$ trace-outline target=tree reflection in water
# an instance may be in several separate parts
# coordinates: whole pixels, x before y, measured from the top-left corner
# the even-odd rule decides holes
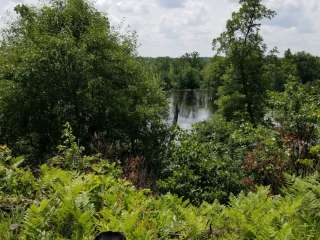
[[[213,100],[208,90],[181,90],[177,91],[172,91],[169,96],[170,108],[168,123],[177,124],[182,128],[186,129],[190,129],[194,123],[195,123],[207,120],[212,114],[214,111],[213,104]]]

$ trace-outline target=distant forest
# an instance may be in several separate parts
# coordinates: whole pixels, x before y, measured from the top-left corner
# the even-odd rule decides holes
[[[180,89],[199,89],[197,88],[212,89],[215,93],[223,82],[222,76],[226,73],[227,67],[226,58],[222,56],[208,57],[201,57],[198,52],[193,52],[191,53],[187,53],[178,58],[164,57],[155,57],[157,58],[146,57],[140,58],[160,79],[161,85],[165,90]],[[279,53],[274,49],[266,58],[264,63],[267,71],[273,72],[274,76],[265,76],[270,85],[270,89],[283,90],[286,76],[284,77],[286,65],[292,65],[291,67],[296,69],[298,75],[302,82],[303,83],[320,79],[320,58],[309,53],[303,52],[292,53],[289,48],[285,53],[283,57],[279,57]]]

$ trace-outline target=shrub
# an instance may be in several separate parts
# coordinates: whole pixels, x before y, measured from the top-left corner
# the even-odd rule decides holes
[[[166,154],[163,164],[163,173],[161,179],[158,183],[161,192],[169,192],[177,194],[185,199],[189,199],[193,204],[200,204],[204,201],[212,202],[217,199],[222,202],[226,202],[228,200],[230,193],[238,194],[243,188],[241,180],[244,176],[241,167],[242,163],[242,159],[238,157],[240,153],[233,143],[230,136],[235,127],[232,123],[226,122],[221,116],[214,116],[210,122],[198,125],[193,131],[189,132],[178,130],[174,139],[171,143]]]

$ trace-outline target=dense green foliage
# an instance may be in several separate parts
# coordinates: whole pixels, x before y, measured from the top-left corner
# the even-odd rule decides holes
[[[177,130],[175,137],[168,148],[163,163],[163,173],[159,182],[159,186],[162,191],[169,191],[190,200],[196,204],[200,204],[203,200],[212,202],[216,199],[225,202],[228,200],[230,193],[239,193],[242,188],[241,182],[243,175],[241,168],[241,155],[231,135],[235,128],[234,124],[226,122],[223,118],[216,116],[208,123],[198,126],[191,132],[186,132]]]
[[[210,61],[205,67],[203,71],[203,79],[204,77],[203,84],[203,88],[211,89],[213,92],[213,97],[216,99],[218,96],[218,90],[223,84],[224,80],[224,76],[226,72],[227,66],[228,66],[225,58],[221,56],[214,56]]]
[[[158,185],[165,190],[191,200],[193,203],[198,204],[204,201],[212,202],[217,199],[224,203],[228,200],[230,193],[237,194],[242,190],[252,190],[257,185],[271,186],[272,192],[279,192],[279,188],[285,183],[285,179],[284,175],[289,163],[285,144],[279,132],[270,129],[264,126],[255,127],[249,123],[240,126],[226,121],[222,116],[216,115],[208,122],[196,125],[192,132],[179,132],[167,151],[166,159],[164,163],[162,179]]]
[[[207,58],[201,58],[198,52],[193,52],[191,53],[187,53],[179,58],[162,57],[156,58],[144,58],[143,61],[146,65],[154,71],[158,73],[162,86],[165,90],[180,89],[195,89],[203,87],[204,81],[203,73],[202,72],[207,64],[208,60]]]
[[[296,65],[296,70],[299,77],[301,83],[304,84],[309,82],[313,82],[320,79],[320,58],[304,52],[299,52],[295,54],[291,53],[290,49],[285,53],[285,57],[295,65]]]
[[[265,92],[265,88],[262,81],[262,73],[265,51],[265,46],[262,38],[259,33],[262,20],[271,18],[275,13],[264,6],[261,0],[253,0],[249,1],[240,1],[241,7],[238,11],[233,13],[231,18],[226,25],[226,31],[218,38],[213,41],[214,48],[226,55],[226,63],[228,67],[225,74],[224,84],[219,89],[219,99],[218,103],[220,110],[227,119],[242,120],[247,120],[255,124],[259,122],[263,116],[263,104]]]
[[[320,134],[320,58],[304,52],[293,53],[288,49],[282,58],[274,48],[269,54],[260,32],[261,24],[276,14],[264,5],[262,0],[239,0],[240,8],[232,14],[225,31],[212,42],[217,53],[213,58],[201,58],[197,52],[187,53],[179,58],[138,58],[135,34],[120,34],[111,27],[107,17],[95,9],[89,0],[52,0],[40,7],[21,5],[16,6],[17,19],[3,30],[0,42],[0,239],[93,239],[99,233],[105,231],[122,231],[128,239],[253,239],[270,240],[319,239],[320,230]],[[168,105],[164,90],[200,89],[212,92],[216,112],[208,120],[194,125],[192,129],[184,130],[176,126],[180,107],[176,105],[173,127],[169,127],[165,120]]]
[[[270,196],[268,189],[259,187],[255,193],[243,194],[231,198],[228,206],[223,206],[216,202],[212,204],[204,203],[197,208],[182,200],[171,195],[166,195],[159,197],[153,197],[148,190],[137,190],[129,183],[118,178],[120,173],[115,165],[111,165],[97,156],[82,156],[81,150],[73,140],[72,136],[66,130],[66,140],[67,146],[60,146],[61,152],[57,157],[65,163],[59,167],[42,165],[36,178],[30,170],[21,168],[22,159],[13,157],[9,149],[5,146],[1,146],[0,151],[0,239],[93,239],[98,232],[110,230],[123,232],[130,239],[280,239],[317,239],[320,227],[318,214],[320,206],[319,198],[320,188],[320,181],[318,177],[313,177],[305,180],[297,179],[292,179],[289,188],[283,190],[283,196]],[[55,163],[57,159],[52,159],[51,164]]]
[[[294,174],[306,175],[311,172],[319,170],[319,160],[317,156],[315,147],[319,144],[320,137],[319,139],[320,106],[318,101],[319,97],[319,86],[318,84],[311,86],[303,86],[296,82],[291,82],[287,84],[284,92],[271,94],[269,103],[272,120],[280,126],[280,131],[286,145],[289,149],[290,167]]]
[[[149,74],[136,59],[135,48],[135,41],[129,35],[122,36],[112,30],[108,20],[104,15],[94,9],[87,1],[77,0],[54,0],[48,5],[37,9],[23,5],[18,5],[15,10],[19,17],[4,33],[0,49],[0,59],[1,63],[0,72],[1,85],[11,87],[12,91],[1,97],[0,134],[0,141],[14,147],[16,151],[33,155],[33,160],[37,160],[45,154],[50,154],[56,145],[65,122],[70,122],[81,144],[85,145],[88,151],[110,152],[117,158],[126,153],[138,155],[144,152],[147,158],[148,148],[157,148],[162,140],[163,125],[161,121],[161,114],[166,108],[166,101],[156,78]],[[1,87],[1,91],[7,91]]]

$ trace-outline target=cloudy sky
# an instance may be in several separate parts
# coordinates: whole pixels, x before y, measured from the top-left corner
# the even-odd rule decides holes
[[[211,43],[212,39],[217,36],[223,31],[227,19],[230,18],[231,13],[238,8],[238,0],[95,0],[96,7],[108,15],[114,25],[125,27],[130,24],[130,29],[137,32],[140,45],[139,49],[139,53],[144,56],[180,56],[186,52],[197,51],[203,56],[212,56]],[[277,47],[282,53],[285,49],[290,48],[294,51],[307,51],[320,56],[320,0],[264,0],[268,6],[277,11],[278,15],[271,21],[264,24],[262,31],[265,40],[270,48]],[[40,0],[0,0],[0,23],[4,23],[8,19],[8,15],[12,9],[16,4],[21,2],[28,3],[36,3]]]

